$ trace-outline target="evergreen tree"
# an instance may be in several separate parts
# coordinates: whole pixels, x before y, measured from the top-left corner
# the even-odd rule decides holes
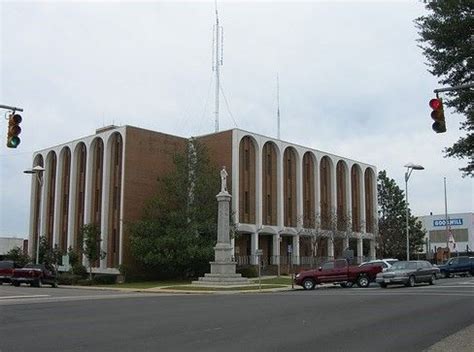
[[[50,244],[46,236],[40,236],[39,251],[39,263],[44,264],[47,268],[57,270],[63,254],[56,244],[53,248]]]
[[[378,229],[379,235],[379,253],[386,258],[391,257],[401,259],[406,259],[406,212],[407,206],[404,197],[404,193],[398,186],[395,181],[387,176],[386,171],[380,171],[378,177],[378,191],[379,213]],[[425,233],[420,222],[409,211],[410,253],[415,253],[421,251],[423,247],[423,241]]]
[[[427,59],[430,73],[439,78],[439,83],[446,86],[457,86],[472,83],[473,79],[472,73],[474,72],[473,51],[474,39],[472,30],[474,26],[474,2],[470,0],[444,0],[440,1],[425,1],[429,15],[420,17],[415,20],[416,25],[419,30],[421,47]],[[446,93],[445,104],[466,117],[466,121],[462,122],[460,129],[466,131],[467,135],[461,138],[453,145],[445,149],[445,157],[468,158],[467,165],[461,169],[463,176],[474,175],[474,91],[473,88]]]
[[[13,248],[6,254],[5,259],[13,261],[22,267],[29,263],[31,259],[28,254],[25,253],[19,246]]]
[[[217,202],[215,197],[219,190],[219,173],[218,168],[211,164],[205,147],[192,140],[186,153],[174,155],[174,171],[159,180],[159,193],[147,204],[142,220],[130,225],[130,241],[132,253],[137,262],[157,276],[166,277],[189,277],[204,273],[208,268],[208,264],[213,256],[213,250],[217,237]]]

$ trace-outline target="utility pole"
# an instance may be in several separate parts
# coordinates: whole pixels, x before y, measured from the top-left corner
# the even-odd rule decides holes
[[[436,89],[433,92],[437,94],[437,93],[444,92],[455,91],[467,89],[472,88],[474,88],[474,83],[469,83],[471,84],[460,85],[452,87],[448,87]]]
[[[18,111],[23,112],[23,109],[18,107],[9,106],[0,104],[0,109],[4,109],[14,111],[12,112]]]

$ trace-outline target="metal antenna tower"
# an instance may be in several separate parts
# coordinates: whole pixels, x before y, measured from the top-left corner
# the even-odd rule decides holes
[[[217,0],[215,0],[215,5],[216,23],[213,28],[213,70],[215,73],[215,128],[215,132],[219,132],[219,102],[220,80],[220,68],[223,64],[223,27],[219,25],[218,13],[217,6]]]
[[[280,110],[279,93],[279,76],[277,73],[277,137],[280,141]]]

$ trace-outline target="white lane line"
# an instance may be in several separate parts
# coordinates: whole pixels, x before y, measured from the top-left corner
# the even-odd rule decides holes
[[[6,296],[0,297],[1,300],[15,299],[22,298],[37,298],[52,297],[49,295],[18,295],[16,296]]]

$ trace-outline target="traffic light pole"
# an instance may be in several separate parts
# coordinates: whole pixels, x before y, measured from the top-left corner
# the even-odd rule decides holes
[[[0,104],[0,109],[4,109],[8,110],[17,111],[23,112],[23,109],[21,108],[9,106]]]
[[[474,83],[470,83],[470,84],[461,85],[452,87],[448,87],[444,88],[435,89],[433,92],[437,94],[438,93],[452,91],[464,90],[465,89],[474,88]]]

